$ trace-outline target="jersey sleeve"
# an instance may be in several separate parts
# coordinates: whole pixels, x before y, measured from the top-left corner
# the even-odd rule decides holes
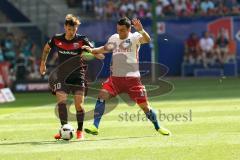
[[[90,46],[91,48],[95,47],[93,45],[86,36],[83,36],[84,45]]]
[[[53,37],[47,42],[50,47],[50,48],[54,48],[54,38],[56,37]]]
[[[104,49],[110,52],[111,52],[115,49],[117,45],[115,44],[117,43],[116,40],[116,34],[115,34],[111,36],[110,36],[107,42],[104,46]]]
[[[114,35],[110,36],[107,42],[108,43],[114,43]]]

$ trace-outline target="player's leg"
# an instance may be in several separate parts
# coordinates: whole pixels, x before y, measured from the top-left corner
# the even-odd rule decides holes
[[[147,101],[139,104],[138,105],[143,111],[146,115],[148,119],[152,122],[156,130],[158,130],[160,127],[157,119],[157,115],[155,111],[151,108],[150,109],[149,105]]]
[[[140,103],[138,103],[138,106],[143,110],[146,115],[147,118],[153,123],[154,127],[156,130],[157,131],[161,134],[164,135],[170,135],[170,131],[169,131],[161,126],[161,128],[157,117],[157,116],[156,112],[151,108],[147,100],[146,102]]]
[[[113,97],[117,94],[117,92],[114,86],[112,77],[109,77],[103,84],[102,88],[99,93],[97,102],[96,103],[94,111],[94,120],[93,125],[85,129],[86,132],[91,134],[96,135],[98,134],[98,130],[100,122],[105,110],[105,101]]]
[[[77,139],[83,139],[83,133],[82,131],[84,119],[85,112],[83,107],[84,101],[84,92],[82,91],[77,91],[74,96],[75,107],[76,111],[76,117],[78,126],[76,134],[77,134]]]
[[[217,60],[220,61],[218,62],[222,64],[222,59],[221,50],[219,46],[217,49],[216,47],[216,52]]]
[[[228,47],[224,47],[226,48],[223,48],[223,63],[227,63],[227,56],[229,52]]]
[[[107,90],[103,89],[101,89],[98,96],[98,99],[95,105],[94,114],[94,118],[93,125],[88,127],[89,128],[85,128],[85,132],[95,135],[96,135],[98,134],[98,130],[100,122],[105,110],[105,101],[111,98],[112,97]]]
[[[66,104],[67,100],[67,93],[66,93],[63,91],[58,91],[56,92],[57,102],[58,110],[60,122],[61,122],[61,125],[67,124],[68,122],[68,113]],[[54,135],[55,139],[60,139],[61,137],[62,136],[58,133]]]
[[[96,127],[97,129],[99,126],[99,124],[103,114],[104,114],[105,108],[105,101],[111,98],[112,97],[108,92],[107,90],[103,89],[101,89],[98,96],[98,99],[95,106],[94,115],[94,124]]]
[[[206,51],[202,51],[202,52],[201,56],[202,54],[203,65],[206,69],[207,67],[208,62],[207,55]]]
[[[58,108],[59,118],[62,126],[63,125],[68,123],[68,117],[67,106],[66,101],[67,103],[67,93],[66,93],[63,91],[58,91],[56,92],[57,102]]]
[[[147,94],[145,88],[142,84],[139,78],[131,78],[133,79],[129,79],[127,84],[129,85],[128,88],[129,88],[127,92],[128,92],[128,94],[131,98],[131,99],[137,103],[139,107],[143,110],[146,115],[146,116],[153,124],[156,130],[157,131],[162,134],[165,135],[170,135],[170,132],[166,129],[162,127],[160,127],[157,116],[156,112],[151,108],[148,101]]]

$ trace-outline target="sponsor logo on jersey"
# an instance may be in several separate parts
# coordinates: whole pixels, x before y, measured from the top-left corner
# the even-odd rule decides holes
[[[59,53],[66,55],[77,55],[78,53],[70,51],[59,51]]]
[[[124,50],[131,48],[132,44],[131,40],[129,39],[126,40],[121,42],[119,46],[120,49],[126,49]]]
[[[79,48],[79,43],[73,43],[74,48]]]

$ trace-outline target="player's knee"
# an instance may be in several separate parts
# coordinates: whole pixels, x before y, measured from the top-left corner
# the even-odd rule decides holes
[[[103,93],[99,93],[98,98],[101,99],[106,100],[107,98],[106,97]]]
[[[57,92],[56,94],[57,98],[57,102],[60,103],[66,103],[67,99],[67,95],[62,93]]]
[[[103,94],[99,94],[98,96],[98,100],[99,99],[105,100],[105,98]]]
[[[141,109],[145,112],[143,113],[147,113],[151,110],[150,109],[149,107],[145,107]]]
[[[138,102],[139,107],[145,112],[143,113],[148,113],[150,110],[151,109],[147,102],[143,102],[145,103],[141,103],[139,104]]]
[[[83,105],[78,103],[79,104],[75,104],[75,107],[77,111],[83,111],[84,109],[83,110]]]
[[[106,100],[110,98],[108,97],[110,97],[108,93],[101,91],[98,96],[99,99]]]
[[[75,97],[75,107],[77,111],[82,111],[83,109],[84,98],[82,97]]]
[[[77,99],[79,100],[75,101],[75,107],[77,111],[79,111],[83,110],[83,100]]]

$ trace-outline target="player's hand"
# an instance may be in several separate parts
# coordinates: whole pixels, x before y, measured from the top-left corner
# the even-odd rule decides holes
[[[134,27],[137,32],[138,30],[138,32],[143,30],[143,27],[139,19],[134,18],[132,21],[133,27]]]
[[[94,54],[94,56],[98,59],[102,60],[106,57],[102,54]]]
[[[92,53],[92,48],[89,46],[85,45],[81,47],[82,49],[87,51],[88,52]]]
[[[46,71],[46,65],[42,62],[41,61],[40,68],[40,73],[41,75],[45,75]]]

